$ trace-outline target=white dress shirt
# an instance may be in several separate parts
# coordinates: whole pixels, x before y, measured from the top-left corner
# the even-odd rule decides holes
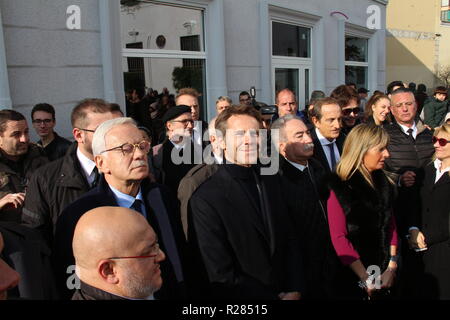
[[[442,160],[437,159],[434,161],[434,165],[436,169],[436,173],[435,182],[436,184],[444,174],[450,172],[450,167],[444,168],[445,169],[441,171]]]
[[[416,139],[418,131],[417,127],[415,123],[412,124],[414,125],[410,128],[401,124],[399,124],[399,125],[404,133],[408,135],[409,135],[408,131],[409,129],[413,129],[412,136],[413,134],[414,139]]]
[[[287,162],[288,162],[292,165],[299,170],[303,172],[307,167],[307,166],[302,165],[291,161],[286,158],[285,158]]]
[[[201,127],[202,125],[202,121],[194,121],[193,134],[193,142],[198,146],[202,146],[202,138],[203,132]]]
[[[86,157],[80,150],[78,147],[77,150],[76,154],[81,166],[83,173],[87,180],[90,186],[92,185],[95,179],[95,173],[93,172],[95,167],[96,167],[95,162]]]
[[[336,138],[331,141],[324,137],[316,127],[315,129],[316,134],[318,138],[318,139],[322,146],[322,148],[326,156],[330,169],[333,170],[332,165],[331,158],[331,154],[330,147],[328,147],[328,145],[333,144],[334,151],[336,164],[340,161],[340,154],[336,144]]]

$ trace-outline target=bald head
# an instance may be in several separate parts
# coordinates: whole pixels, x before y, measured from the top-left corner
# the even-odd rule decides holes
[[[73,241],[73,251],[77,266],[84,268],[93,268],[99,260],[120,255],[126,255],[135,246],[136,240],[143,237],[151,228],[145,218],[140,214],[135,211],[126,208],[118,207],[100,207],[89,211],[81,217],[76,226]]]
[[[82,281],[92,286],[110,293],[125,297],[143,299],[147,297],[160,288],[162,282],[159,264],[165,258],[164,254],[159,248],[155,233],[144,217],[138,212],[122,207],[99,207],[85,213],[77,223],[73,239],[73,251],[76,263],[77,274]]]

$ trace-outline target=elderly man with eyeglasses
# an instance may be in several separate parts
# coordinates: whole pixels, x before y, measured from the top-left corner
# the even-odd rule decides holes
[[[71,300],[153,300],[153,295],[161,286],[163,282],[161,275],[160,263],[166,258],[164,252],[159,248],[158,239],[154,231],[142,215],[135,211],[120,207],[100,207],[89,211],[81,217],[76,226],[72,245],[76,263],[76,272],[80,280],[80,287],[74,295]]]
[[[161,247],[167,255],[167,259],[161,263],[162,276],[164,280],[164,284],[157,294],[158,299],[171,299],[184,298],[184,278],[182,262],[184,239],[177,209],[175,204],[176,200],[167,189],[150,181],[149,176],[148,155],[151,145],[142,132],[131,118],[119,118],[104,122],[97,129],[94,135],[92,145],[95,163],[98,169],[103,175],[99,182],[98,186],[70,205],[64,210],[57,222],[55,234],[55,257],[58,274],[63,275],[74,262],[71,245],[76,223],[84,213],[94,208],[105,206],[121,207],[130,208],[140,213],[153,228],[158,237]],[[58,279],[59,285],[64,285],[67,279],[67,275]],[[105,219],[104,224],[110,224],[109,220]],[[123,225],[124,229],[130,226]]]

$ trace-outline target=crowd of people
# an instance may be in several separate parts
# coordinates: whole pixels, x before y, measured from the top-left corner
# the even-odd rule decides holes
[[[323,91],[314,91],[304,110],[300,110],[295,93],[287,88],[277,91],[274,107],[256,102],[247,91],[240,92],[238,105],[226,96],[218,97],[216,104],[217,116],[207,123],[201,119],[200,94],[193,88],[182,88],[173,96],[166,88],[161,95],[155,91],[129,90],[125,116],[119,106],[100,99],[86,99],[75,105],[71,115],[73,143],[55,133],[55,110],[49,103],[36,104],[31,113],[33,127],[41,140],[31,143],[26,118],[15,110],[0,110],[0,298],[24,299],[123,300],[292,300],[343,299],[356,300],[379,299],[450,299],[450,181],[450,113],[446,87],[437,87],[432,97],[426,97],[426,87],[396,81],[388,84],[386,92],[373,92],[349,84],[337,86],[328,97]],[[264,168],[277,163],[274,174],[266,174]]]

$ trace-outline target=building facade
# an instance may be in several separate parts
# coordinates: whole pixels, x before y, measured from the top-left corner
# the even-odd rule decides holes
[[[4,108],[14,108],[29,117],[32,106],[40,102],[49,102],[57,108],[57,131],[68,137],[71,131],[69,115],[76,102],[87,97],[100,97],[125,106],[125,90],[141,87],[160,91],[166,88],[173,94],[179,87],[192,86],[200,90],[204,120],[215,116],[214,104],[218,96],[227,95],[237,104],[239,92],[256,87],[256,100],[273,105],[276,90],[289,86],[296,94],[302,109],[313,90],[323,90],[328,94],[337,86],[346,82],[354,82],[373,91],[385,88],[386,0],[245,0],[177,0],[155,1],[116,0],[0,0],[1,27],[0,38],[0,105]]]
[[[429,93],[433,93],[433,88],[441,84],[436,76],[443,67],[450,66],[450,7],[449,0],[411,0],[407,1],[399,0],[390,0],[387,9],[387,33],[386,44],[387,48],[386,75],[386,82],[401,80],[407,83],[412,82],[418,84],[422,83],[426,85]]]

